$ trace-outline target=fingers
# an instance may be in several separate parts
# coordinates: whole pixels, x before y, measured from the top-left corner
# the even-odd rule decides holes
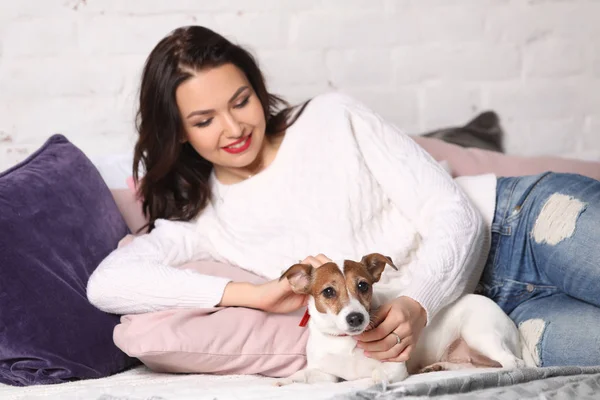
[[[322,254],[318,254],[315,258],[323,264],[327,263],[333,261],[327,257],[326,256]],[[340,267],[342,267],[341,265]]]
[[[406,347],[398,356],[386,359],[383,361],[392,362],[405,362],[409,360],[410,359],[410,355],[413,349],[413,345],[411,344]]]
[[[390,349],[397,344],[397,340],[395,336],[391,334],[387,334],[383,339],[375,341],[369,342],[361,342],[357,343],[357,347],[362,349],[366,352],[373,353],[386,351]]]
[[[308,264],[315,268],[318,268],[322,263],[312,256],[308,256],[302,261],[300,262],[303,264]]]
[[[397,333],[401,340],[401,344],[405,347],[406,340],[412,336],[411,332],[409,327],[404,324],[403,324],[395,329],[393,327],[388,334],[384,334],[381,339],[370,341],[361,341],[357,342],[357,347],[369,352],[375,352],[386,351],[388,350],[397,344],[397,338],[392,332]]]
[[[389,318],[382,322],[379,326],[358,336],[359,346],[361,348],[367,348],[369,343],[380,341],[385,338],[393,331],[399,326],[395,321]]]
[[[402,307],[405,300],[400,298],[389,303],[383,305],[381,309],[377,311],[374,317],[375,323],[383,319],[381,323],[373,329],[362,334],[357,337],[357,347],[364,349],[366,356],[377,360],[403,362],[408,360],[420,333],[420,329],[415,330],[415,318],[410,318],[411,314],[406,312]],[[398,336],[400,340],[398,343]]]
[[[356,337],[360,342],[371,342],[380,340],[384,338],[397,328],[399,324],[389,313],[390,309],[389,305],[383,305],[377,312],[373,318],[378,321],[383,321],[374,328],[361,334]]]
[[[403,339],[398,343],[395,335],[391,334],[379,342],[378,341],[376,346],[377,350],[365,351],[365,355],[370,358],[376,359],[382,361],[400,361],[401,358],[404,361],[408,360],[412,348],[411,337]]]
[[[378,308],[375,312],[371,317],[370,326],[369,330],[380,325],[383,320],[388,316],[389,312],[391,309],[391,304],[387,303]]]
[[[306,257],[303,261],[300,262],[303,264],[308,264],[315,268],[317,268],[324,264],[328,262],[329,262],[333,261],[321,253],[316,256],[310,256]]]

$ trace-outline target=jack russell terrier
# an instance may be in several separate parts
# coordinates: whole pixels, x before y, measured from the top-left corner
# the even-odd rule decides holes
[[[389,257],[374,253],[364,256],[360,262],[346,260],[340,263],[328,262],[317,268],[304,264],[295,264],[282,274],[281,279],[287,278],[294,292],[309,295],[308,312],[309,338],[307,344],[307,367],[275,384],[279,386],[299,382],[309,383],[370,378],[376,383],[392,383],[400,381],[415,373],[478,367],[492,367],[515,368],[524,366],[521,356],[519,334],[514,322],[491,300],[481,295],[467,294],[443,309],[424,329],[407,362],[382,362],[365,356],[362,349],[356,348],[356,341],[352,336],[359,335],[369,327],[371,310],[390,300],[373,291],[373,284],[379,281],[386,265],[398,270]]]

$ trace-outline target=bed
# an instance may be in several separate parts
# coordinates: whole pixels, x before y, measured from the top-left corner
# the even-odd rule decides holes
[[[308,385],[298,384],[281,387],[273,386],[276,379],[256,376],[232,375],[228,376],[193,374],[189,375],[159,374],[141,366],[110,377],[55,385],[20,388],[4,385],[0,386],[0,398],[4,400],[49,399],[72,400],[76,399],[103,400],[196,400],[211,399],[264,400],[268,399],[353,400],[382,399],[416,399],[424,396],[447,399],[472,399],[491,398],[503,400],[533,398],[579,399],[600,399],[600,367],[527,368],[520,370],[507,370],[485,369],[436,372],[411,376],[403,382],[384,388],[372,385],[369,380]]]
[[[385,388],[372,385],[370,380],[312,385],[296,384],[279,388],[274,385],[275,379],[252,375],[167,374],[154,372],[143,365],[109,377],[53,385],[16,387],[0,384],[0,400],[23,399],[95,399],[99,400],[236,399],[244,400],[257,399],[377,399],[406,398],[410,399],[432,396],[439,398],[488,398],[511,399],[532,397],[541,398],[600,398],[600,367],[531,368],[509,371],[493,369],[485,369],[437,372],[412,376],[405,381]],[[105,156],[93,160],[110,189],[127,189],[125,181],[131,164],[130,155]],[[576,158],[589,158],[570,154]]]
[[[6,400],[37,399],[60,399],[64,400],[79,399],[125,400],[194,399],[237,399],[250,400],[283,398],[288,399],[308,399],[315,400],[328,399],[334,396],[343,396],[357,391],[369,389],[372,385],[368,380],[310,385],[297,384],[281,387],[273,386],[277,379],[255,376],[231,375],[227,376],[194,374],[188,375],[154,373],[142,365],[133,369],[110,377],[48,386],[33,386],[22,388],[0,385],[0,399]],[[469,376],[486,370],[468,370],[451,372],[436,372],[409,377],[404,383],[413,383],[434,382],[441,379]]]

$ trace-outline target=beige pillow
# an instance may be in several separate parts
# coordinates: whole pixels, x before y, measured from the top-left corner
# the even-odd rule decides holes
[[[511,155],[475,148],[466,148],[437,139],[413,136],[413,139],[433,157],[437,160],[446,160],[454,177],[492,173],[501,176],[514,176],[533,175],[549,171],[567,173],[576,173],[596,179],[600,179],[600,162],[586,161],[555,156],[532,156],[528,157]]]
[[[139,229],[143,227],[147,222],[147,218],[143,215],[141,201],[138,200],[132,190],[128,188],[124,188],[122,189],[110,189],[114,200],[128,227],[133,234],[137,234]],[[145,230],[139,233],[145,233],[146,229]]]

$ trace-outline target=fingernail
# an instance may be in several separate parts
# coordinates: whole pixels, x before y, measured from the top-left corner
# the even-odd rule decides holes
[[[369,352],[365,351],[364,354],[366,357],[370,357],[371,355]]]

